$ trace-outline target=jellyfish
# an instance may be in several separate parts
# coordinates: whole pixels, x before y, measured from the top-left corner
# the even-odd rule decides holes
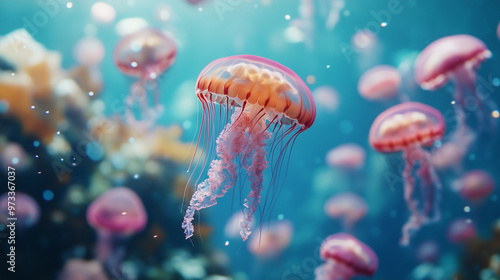
[[[23,231],[29,228],[34,226],[38,221],[40,217],[40,208],[37,202],[29,195],[22,192],[16,191],[14,196],[10,193],[6,193],[0,196],[0,223],[6,225],[9,223],[8,218],[16,218],[16,225],[17,229]],[[10,208],[11,206],[13,210],[11,212]]]
[[[358,275],[371,276],[375,273],[378,267],[378,259],[375,253],[370,247],[351,235],[344,233],[338,233],[328,236],[322,243],[320,249],[320,257],[326,262],[315,269],[316,280],[329,280],[333,279],[338,280],[349,280],[353,277]]]
[[[329,151],[326,156],[326,161],[329,167],[340,167],[346,169],[353,169],[351,170],[361,169],[364,165],[366,157],[366,152],[362,147],[357,144],[353,143],[348,143],[336,147]]]
[[[270,222],[268,226],[265,226],[260,234],[252,235],[248,244],[248,248],[251,253],[257,257],[264,259],[270,259],[278,257],[289,245],[291,241],[293,232],[293,226],[291,222],[287,220],[279,220]]]
[[[104,57],[105,51],[103,44],[100,40],[94,37],[86,37],[80,39],[75,45],[73,52],[74,57],[79,64],[80,65],[71,70],[71,76],[78,82],[81,88],[87,92],[92,92],[92,94],[99,93],[102,89],[102,75],[99,69],[99,65]]]
[[[475,225],[473,221],[469,219],[461,218],[457,218],[450,223],[447,230],[447,238],[451,243],[460,244],[466,243],[471,240],[475,238],[477,234],[477,230]]]
[[[360,78],[358,82],[358,91],[362,97],[368,100],[378,100],[389,99],[397,96],[399,92],[399,88],[401,84],[401,75],[397,69],[392,66],[388,65],[379,65],[370,69],[363,74]]]
[[[430,163],[430,154],[422,147],[432,146],[434,142],[441,139],[445,130],[445,124],[442,114],[437,110],[427,105],[416,102],[405,102],[389,108],[378,116],[373,123],[370,130],[369,141],[372,147],[379,152],[386,153],[403,152],[405,164],[402,176],[404,181],[404,197],[410,211],[411,215],[402,230],[401,245],[409,245],[410,235],[424,224],[439,220],[440,214],[438,207],[439,193],[438,191],[441,187],[433,167]],[[421,193],[421,201],[414,200],[414,193],[416,181],[412,173],[417,163],[421,164],[416,173],[419,178]]]
[[[367,212],[368,207],[364,199],[355,193],[351,192],[345,192],[338,194],[331,197],[327,200],[324,206],[324,210],[327,215],[332,218],[337,219],[341,219],[345,230],[349,231],[353,229],[354,224],[365,216]]]
[[[467,110],[474,111],[476,122],[477,131],[484,131],[484,125],[489,123],[491,130],[495,129],[495,124],[487,109],[494,107],[493,103],[475,87],[476,79],[476,70],[484,60],[490,58],[492,54],[483,42],[473,36],[461,34],[441,38],[431,43],[420,53],[415,62],[415,77],[417,81],[423,89],[433,91],[443,87],[450,80],[455,83],[454,100],[457,124],[457,129],[453,134],[457,134],[459,139],[466,136],[470,131],[465,127],[472,127],[466,124],[466,120]],[[469,143],[463,143],[464,146]]]
[[[224,229],[224,232],[227,237],[234,238],[239,237],[241,228],[240,227],[240,221],[244,218],[244,214],[242,211],[238,211],[231,215],[231,216],[227,222]],[[255,221],[251,221],[253,222],[248,225],[250,229],[254,227],[255,225]]]
[[[232,187],[236,185],[242,167],[245,171],[252,190],[244,201],[244,217],[240,222],[242,239],[246,240],[251,232],[249,227],[261,199],[264,177],[263,173],[268,164],[266,147],[270,145],[271,162],[277,163],[272,166],[271,187],[276,187],[280,177],[285,177],[282,172],[281,164],[289,155],[296,137],[311,126],[315,119],[316,111],[311,92],[302,80],[291,70],[276,62],[260,57],[249,55],[239,55],[215,60],[203,69],[197,80],[196,93],[204,109],[195,155],[190,165],[191,170],[201,139],[203,139],[204,154],[208,154],[201,167],[202,172],[210,155],[215,151],[217,158],[211,162],[207,179],[198,184],[187,209],[182,225],[187,239],[193,235],[194,228],[192,222],[196,210],[200,210],[215,205],[217,197],[222,197]],[[219,129],[221,123],[225,126],[216,141],[214,132]],[[201,161],[200,158],[194,167],[195,171]],[[268,191],[276,194],[276,189]]]
[[[440,254],[440,247],[438,243],[436,241],[432,240],[427,240],[419,244],[416,251],[416,257],[419,262],[423,263],[427,262],[428,263],[435,263],[439,260]]]
[[[6,171],[9,166],[15,168],[19,171],[23,170],[27,170],[31,165],[31,161],[26,152],[24,148],[19,144],[15,142],[7,142],[4,146],[0,146],[0,166]]]
[[[105,280],[109,279],[104,270],[100,262],[96,260],[92,260],[88,261],[79,259],[69,259],[65,264],[57,280],[90,280],[88,279],[97,280]]]
[[[127,114],[127,120],[134,121],[132,107],[136,98],[139,101],[145,118],[149,121],[154,121],[162,110],[159,101],[159,92],[157,80],[160,75],[173,65],[176,57],[177,48],[172,38],[165,33],[159,30],[151,28],[144,28],[121,39],[114,49],[114,63],[121,72],[127,75],[139,78],[140,79],[131,86],[131,94],[126,98]],[[150,87],[153,91],[154,95],[154,109],[150,110],[148,103],[147,91]]]
[[[87,222],[98,232],[98,239],[96,247],[96,256],[98,260],[102,262],[106,269],[112,272],[118,267],[124,253],[123,246],[127,239],[144,228],[147,222],[147,215],[142,202],[135,192],[125,187],[116,187],[107,191],[94,200],[87,210]]]
[[[314,97],[315,102],[317,102],[318,106],[318,110],[323,109],[328,112],[331,113],[335,112],[339,106],[339,101],[340,97],[339,94],[336,89],[333,88],[329,86],[321,86],[315,89],[314,89],[312,93]]]
[[[333,30],[337,24],[340,19],[340,14],[343,9],[345,5],[345,1],[343,0],[329,0],[329,10],[326,22],[325,21],[325,26],[327,30]]]
[[[115,20],[116,16],[116,12],[113,6],[107,3],[103,2],[97,2],[92,5],[91,10],[91,16],[93,20],[97,22],[106,24],[111,23]]]
[[[454,190],[458,192],[462,197],[470,201],[479,201],[491,194],[494,188],[495,184],[494,180],[490,174],[484,171],[480,170],[473,170],[466,173],[458,180],[454,182],[452,186]]]

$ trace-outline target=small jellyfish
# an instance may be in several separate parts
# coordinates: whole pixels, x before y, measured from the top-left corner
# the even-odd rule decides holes
[[[449,225],[447,231],[447,236],[448,240],[452,243],[461,244],[466,243],[471,240],[475,238],[477,234],[477,230],[475,225],[473,221],[469,219],[459,218],[452,221]]]
[[[340,168],[349,169],[353,170],[360,169],[364,166],[366,157],[366,153],[364,149],[357,144],[353,143],[348,143],[336,147],[329,151],[326,156],[326,162],[328,166],[336,168]]]
[[[103,2],[97,2],[92,5],[91,10],[91,16],[94,21],[101,23],[110,23],[114,21],[116,16],[116,12],[113,6],[107,3]]]
[[[371,127],[369,137],[370,145],[376,150],[383,153],[403,152],[405,163],[403,174],[404,186],[404,198],[412,215],[403,227],[400,245],[408,245],[411,233],[417,230],[424,224],[439,220],[440,216],[438,205],[440,184],[438,180],[433,167],[430,163],[430,154],[423,147],[432,146],[434,142],[441,139],[445,130],[444,118],[439,111],[425,104],[414,102],[407,102],[392,107],[383,112],[376,118]],[[414,199],[415,181],[413,170],[417,163],[421,164],[415,175],[419,178],[421,193],[420,203]]]
[[[435,241],[431,240],[426,240],[418,245],[416,252],[416,257],[419,262],[423,263],[427,262],[428,263],[435,263],[439,260],[440,254],[440,248],[439,244]]]
[[[87,211],[87,222],[97,231],[98,237],[96,248],[96,256],[98,260],[102,262],[106,269],[113,271],[118,267],[124,253],[123,245],[127,239],[145,227],[147,222],[147,215],[142,202],[135,192],[128,188],[124,187],[115,187],[105,192],[92,202]]]
[[[157,80],[160,75],[173,65],[176,57],[177,48],[173,39],[164,32],[153,28],[146,28],[123,37],[115,47],[113,56],[115,64],[120,71],[126,75],[139,78],[140,79],[131,86],[131,92],[126,100],[127,110],[127,117],[130,122],[134,120],[132,109],[135,99],[139,100],[145,119],[151,122],[155,120],[162,109],[159,102],[159,92]],[[147,89],[152,88],[154,95],[154,111],[150,110],[148,103]]]
[[[9,166],[14,168],[18,170],[18,171],[26,169],[29,167],[31,162],[26,153],[23,147],[19,144],[15,142],[9,142],[4,147],[0,146],[0,164],[3,170],[7,170]]]
[[[94,37],[84,37],[77,42],[73,50],[73,54],[78,63],[85,66],[90,67],[97,67],[100,63],[104,57],[105,53],[104,46],[100,40]]]
[[[225,226],[224,231],[224,232],[226,236],[231,238],[235,238],[240,236],[240,229],[241,231],[240,222],[243,218],[244,220],[244,213],[241,211],[237,211],[230,217]],[[248,225],[251,230],[255,225],[255,221],[253,219],[252,222]]]
[[[332,218],[337,219],[341,219],[344,227],[346,231],[351,231],[355,223],[361,219],[366,216],[367,211],[368,207],[364,199],[360,196],[355,193],[351,192],[345,192],[338,194],[331,197],[327,200],[324,206],[324,210],[327,215]]]
[[[99,66],[105,54],[105,50],[102,42],[98,39],[94,37],[86,37],[79,40],[76,44],[73,50],[73,54],[79,65],[72,70],[71,73],[72,78],[79,84],[81,88],[87,92],[98,93],[102,90],[102,75]]]
[[[195,154],[190,165],[195,171],[201,162],[201,172],[205,169],[208,159],[216,157],[211,163],[208,172],[208,178],[199,184],[189,203],[182,225],[187,239],[193,235],[194,230],[193,221],[195,212],[217,204],[216,199],[223,196],[232,187],[236,185],[240,174],[245,170],[247,177],[241,178],[242,182],[249,181],[251,190],[244,202],[244,218],[240,222],[242,239],[246,240],[251,232],[249,226],[258,208],[266,209],[265,205],[260,205],[264,179],[264,171],[268,165],[267,154],[268,145],[271,156],[275,161],[271,169],[273,175],[270,181],[270,188],[275,187],[285,175],[281,165],[284,159],[289,157],[292,145],[298,135],[312,126],[316,116],[316,108],[311,92],[302,80],[292,71],[279,63],[260,57],[249,55],[239,55],[215,60],[203,69],[197,80],[196,93],[203,106],[203,114]],[[202,138],[205,157],[203,162],[199,156],[195,166],[193,164]],[[221,129],[223,130],[215,140],[215,133]],[[269,193],[278,194],[277,190],[268,189]]]
[[[401,75],[397,69],[392,66],[388,65],[380,65],[372,68],[365,72],[360,78],[358,82],[358,91],[361,95],[363,97],[368,100],[378,100],[389,99],[397,96],[399,92],[399,88],[401,84]]]
[[[466,173],[458,180],[454,182],[452,187],[456,191],[464,198],[471,201],[478,201],[483,199],[491,194],[495,186],[495,182],[491,175],[485,171],[479,170],[474,170]]]
[[[338,91],[333,88],[329,86],[321,86],[313,90],[312,94],[316,103],[318,106],[318,110],[323,109],[327,112],[331,113],[336,111],[339,105],[339,101],[340,97]]]
[[[454,107],[456,111],[456,117],[458,126],[457,133],[466,132],[459,128],[465,126],[476,127],[479,132],[485,130],[485,124],[489,124],[490,133],[492,133],[496,126],[494,120],[490,115],[492,108],[496,106],[489,100],[482,96],[480,90],[476,90],[476,71],[479,67],[481,63],[492,56],[492,54],[481,40],[469,35],[461,34],[441,38],[428,45],[418,56],[415,63],[415,77],[417,81],[423,89],[433,91],[442,87],[451,80],[455,83],[454,100]],[[466,124],[466,117],[470,111],[474,111],[476,123],[471,126]]]
[[[270,259],[278,257],[289,245],[291,241],[293,232],[293,226],[290,221],[284,220],[280,220],[278,221],[273,221],[268,224],[264,225],[260,234],[256,234],[252,236],[248,244],[248,248],[251,253],[256,256],[260,258],[266,259]]]
[[[9,193],[4,193],[0,198],[0,223],[5,225],[9,223],[8,218],[16,218],[16,227],[20,230],[24,231],[24,230],[33,226],[37,223],[40,217],[40,208],[38,204],[32,197],[27,194],[17,191],[16,190],[15,195],[9,195]]]
[[[88,261],[79,259],[70,259],[66,261],[58,278],[58,280],[108,280],[109,278],[106,274],[100,262],[96,260],[92,260]]]
[[[340,19],[340,14],[342,11],[345,5],[345,0],[327,0],[329,8],[328,15],[325,24],[326,29],[329,30],[333,30],[337,24]]]
[[[475,134],[471,132],[469,128],[465,126],[462,126],[453,132],[452,131],[452,136],[444,143],[439,147],[432,151],[431,157],[431,161],[433,166],[440,170],[444,170],[451,169],[455,171],[455,173],[459,174],[463,173],[463,160],[466,153],[471,143],[473,143],[476,138]]]
[[[362,29],[357,31],[352,35],[351,40],[351,44],[341,44],[341,50],[345,57],[348,62],[355,60],[360,70],[364,71],[373,66],[374,65],[379,64],[379,59],[382,48],[382,46],[378,39],[376,34],[371,31],[367,29]]]
[[[339,233],[328,236],[322,243],[320,249],[320,258],[326,262],[315,269],[316,280],[349,280],[357,275],[372,276],[376,271],[378,267],[378,259],[375,253],[370,247],[354,237],[345,233]]]
[[[500,39],[500,22],[497,26],[496,32],[497,34],[498,39]]]

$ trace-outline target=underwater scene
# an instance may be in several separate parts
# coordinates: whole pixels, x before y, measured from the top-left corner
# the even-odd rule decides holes
[[[500,280],[500,261],[500,0],[368,0],[98,0],[1,0],[0,7],[0,279],[99,280],[103,279],[248,280]]]

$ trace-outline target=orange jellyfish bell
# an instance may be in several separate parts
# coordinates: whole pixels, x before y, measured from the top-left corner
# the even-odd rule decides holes
[[[298,125],[305,129],[309,128],[315,120],[316,110],[312,95],[309,89],[305,84],[293,71],[278,63],[268,59],[251,55],[240,55],[218,59],[205,67],[198,77],[197,86],[197,93],[200,99],[205,98],[220,103],[227,103],[234,106],[254,106],[265,112],[269,120]]]
[[[237,183],[240,169],[245,171],[252,190],[244,201],[243,216],[240,222],[242,240],[248,239],[253,216],[260,203],[260,193],[263,189],[264,171],[268,165],[267,156],[267,146],[270,146],[271,157],[276,161],[273,167],[270,184],[272,188],[282,175],[280,163],[289,158],[289,153],[297,135],[306,130],[313,124],[316,114],[315,104],[311,92],[302,80],[293,71],[278,63],[261,57],[249,55],[239,55],[215,60],[204,68],[197,79],[196,93],[203,106],[203,115],[196,149],[190,169],[196,156],[202,138],[204,154],[208,154],[201,166],[201,172],[205,169],[210,153],[216,152],[216,157],[210,164],[207,179],[199,184],[190,201],[182,226],[188,239],[193,235],[194,228],[192,222],[196,210],[200,210],[216,204],[216,198],[221,197],[233,186]],[[215,141],[213,135],[216,128],[223,127],[222,131]],[[201,158],[200,156],[193,169],[195,170],[200,166]],[[275,189],[269,193],[278,194]],[[275,151],[280,153],[273,157]]]

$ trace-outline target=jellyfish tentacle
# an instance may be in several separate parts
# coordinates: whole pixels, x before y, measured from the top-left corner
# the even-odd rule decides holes
[[[420,227],[421,223],[421,218],[418,210],[417,203],[412,197],[414,192],[415,186],[415,181],[411,173],[414,165],[416,161],[414,156],[415,150],[410,150],[403,153],[406,158],[406,162],[403,173],[404,185],[404,197],[411,214],[408,220],[404,225],[402,229],[402,236],[400,242],[401,245],[408,245],[409,243],[411,232],[416,230]]]
[[[271,138],[271,133],[266,130],[265,122],[260,117],[258,121],[254,126],[249,126],[248,130],[255,130],[249,134],[249,142],[248,140],[249,147],[242,160],[244,168],[247,170],[248,178],[252,190],[244,201],[244,206],[246,207],[243,212],[244,216],[240,223],[241,229],[240,234],[243,240],[245,241],[251,233],[250,224],[257,208],[260,202],[260,193],[263,187],[263,172],[268,164],[266,157],[266,141]]]
[[[430,222],[435,222],[440,220],[440,213],[438,205],[440,200],[440,193],[441,185],[438,179],[434,169],[430,163],[430,154],[425,151],[421,151],[419,158],[421,165],[417,173],[421,179],[422,200],[425,204],[423,210],[423,216]],[[432,211],[432,219],[430,215]]]
[[[237,167],[235,160],[242,151],[246,149],[247,143],[247,136],[244,132],[248,125],[248,116],[242,113],[240,115],[240,110],[236,110],[232,117],[232,123],[228,124],[218,137],[216,141],[217,147],[216,151],[218,159],[213,160],[208,171],[208,178],[198,185],[196,190],[192,197],[184,218],[182,225],[187,239],[193,235],[194,229],[192,222],[196,210],[200,210],[215,205],[217,197],[222,197],[237,181]]]

